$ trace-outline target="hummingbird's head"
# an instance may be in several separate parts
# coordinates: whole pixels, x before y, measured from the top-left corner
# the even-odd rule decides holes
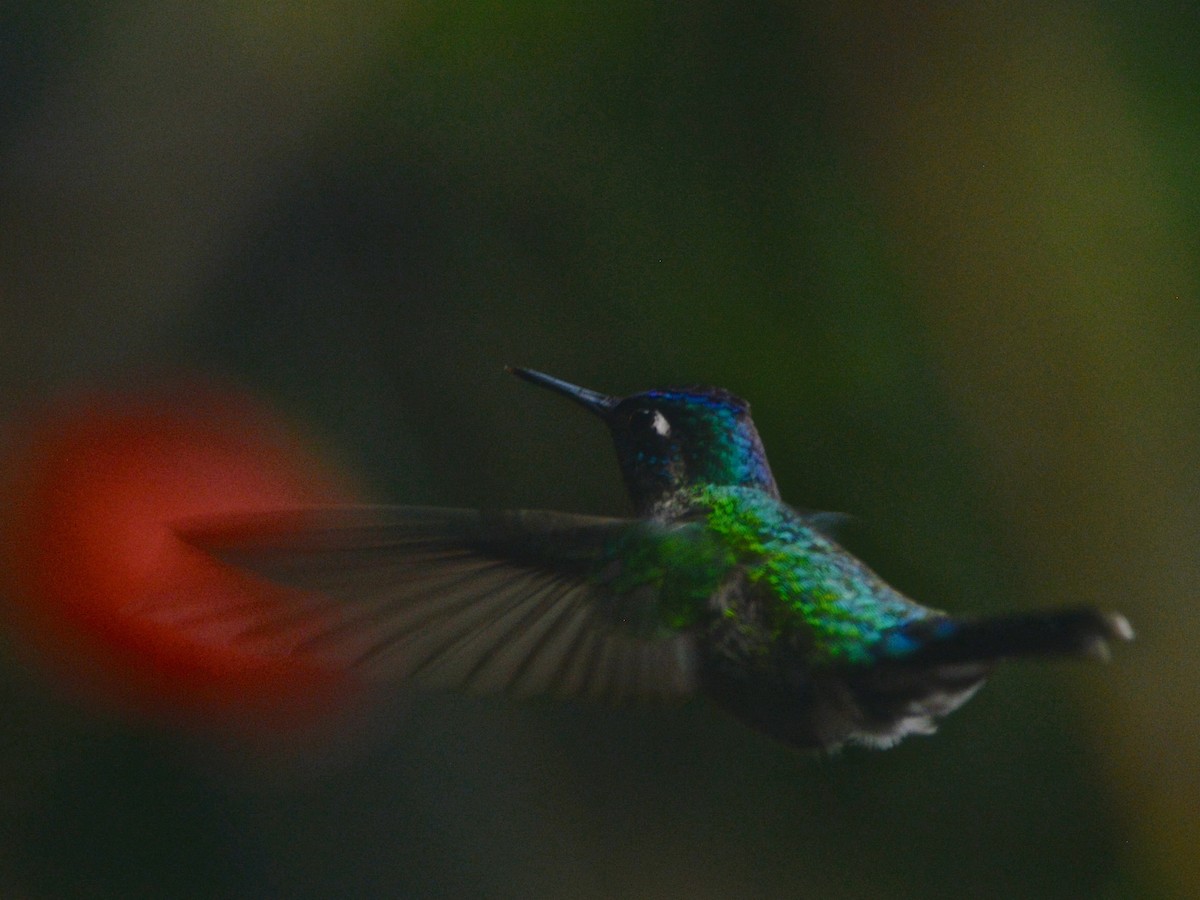
[[[754,487],[779,496],[760,439],[752,421],[748,403],[724,390],[706,387],[655,389],[621,398],[598,393],[529,369],[509,368],[514,375],[567,396],[603,419],[610,429],[626,485],[639,515],[651,514],[670,506],[683,490],[700,484]]]

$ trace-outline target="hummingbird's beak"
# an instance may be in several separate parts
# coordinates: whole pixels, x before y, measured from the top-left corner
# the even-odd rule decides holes
[[[528,369],[508,366],[506,371],[526,381],[552,390],[573,400],[595,414],[603,418],[621,401],[614,397],[574,385],[543,373]]]

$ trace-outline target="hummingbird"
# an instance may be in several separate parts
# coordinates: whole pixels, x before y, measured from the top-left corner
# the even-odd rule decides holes
[[[834,540],[836,515],[795,509],[782,501],[747,403],[722,388],[696,387],[654,389],[624,397],[608,396],[530,369],[508,368],[512,375],[571,399],[609,428],[634,514],[627,519],[525,509],[496,511],[403,506],[352,506],[297,510],[180,524],[184,540],[250,573],[299,590],[297,606],[264,613],[243,608],[207,611],[243,639],[274,653],[311,653],[340,667],[407,684],[481,694],[544,695],[607,701],[675,701],[702,694],[755,729],[800,749],[832,750],[847,744],[884,748],[910,735],[933,733],[938,721],[970,698],[1004,659],[1069,656],[1107,658],[1109,643],[1134,637],[1125,616],[1084,607],[977,617],[953,615],[918,604],[893,588]]]

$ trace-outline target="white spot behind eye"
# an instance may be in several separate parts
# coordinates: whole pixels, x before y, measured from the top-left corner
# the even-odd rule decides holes
[[[651,427],[656,433],[662,437],[668,437],[671,431],[670,425],[661,412],[655,411],[653,419],[651,423]]]

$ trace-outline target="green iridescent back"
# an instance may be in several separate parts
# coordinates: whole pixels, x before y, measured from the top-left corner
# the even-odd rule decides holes
[[[608,561],[620,560],[619,573],[602,566],[610,585],[619,595],[632,596],[640,589],[651,589],[657,601],[639,622],[626,622],[626,628],[650,636],[706,624],[739,633],[743,653],[752,654],[755,647],[798,651],[810,665],[865,664],[875,659],[871,649],[886,630],[930,615],[930,611],[906,599],[819,530],[810,519],[759,489],[734,486],[702,486],[683,491],[689,512],[674,523],[652,522],[631,529],[607,550]]]
[[[765,624],[773,633],[767,637],[803,648],[810,664],[867,663],[874,659],[871,649],[886,630],[931,615],[931,611],[907,599],[818,529],[810,518],[758,490],[736,487],[700,487],[694,493],[696,506],[707,511],[707,528],[731,548],[750,596],[764,607]],[[739,615],[736,602],[725,615]]]

